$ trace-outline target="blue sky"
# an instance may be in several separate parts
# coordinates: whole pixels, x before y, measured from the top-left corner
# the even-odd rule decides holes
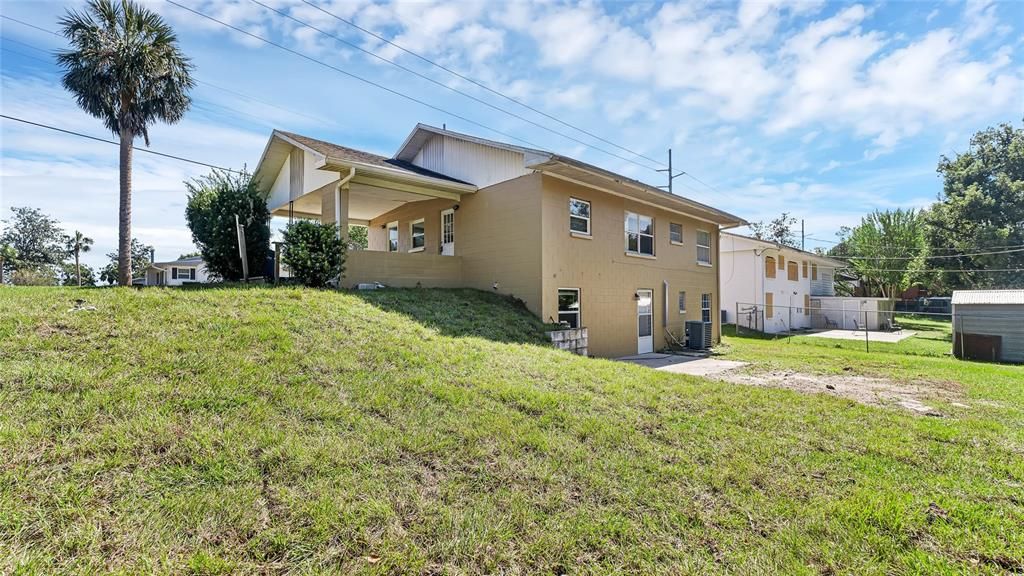
[[[940,155],[964,151],[973,132],[999,122],[1021,122],[1024,110],[1024,2],[915,2],[849,3],[760,1],[643,3],[549,2],[385,2],[316,0],[323,8],[567,122],[650,158],[661,159],[673,148],[675,166],[698,177],[676,179],[676,192],[757,221],[785,211],[805,220],[808,235],[827,239],[874,208],[921,207],[934,200],[942,184],[934,170]],[[197,68],[196,104],[182,123],[152,129],[152,149],[223,166],[253,168],[272,128],[280,128],[387,155],[392,154],[417,121],[501,140],[505,137],[452,116],[461,116],[550,150],[574,156],[653,184],[663,184],[664,175],[538,128],[376,60],[252,2],[178,0],[182,4],[451,112],[447,114],[406,100],[162,2],[147,3],[171,22]],[[96,239],[96,250],[85,261],[98,266],[117,241],[117,148],[2,120],[0,124],[0,209],[6,219],[10,206],[35,206]],[[0,107],[7,114],[108,138],[100,122],[79,111],[60,83],[50,52],[64,46],[58,37],[3,18]],[[203,168],[137,153],[133,204],[135,236],[156,247],[159,260],[193,249],[184,219],[184,180],[206,172]],[[495,105],[607,150],[610,146],[487,93],[295,0],[260,0],[307,23]],[[0,13],[52,31],[64,10],[81,4],[2,1]]]

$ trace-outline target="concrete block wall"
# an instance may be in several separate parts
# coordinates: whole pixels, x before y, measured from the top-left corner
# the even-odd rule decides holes
[[[588,328],[578,328],[553,331],[547,333],[554,347],[562,350],[566,350],[579,355],[588,356]]]

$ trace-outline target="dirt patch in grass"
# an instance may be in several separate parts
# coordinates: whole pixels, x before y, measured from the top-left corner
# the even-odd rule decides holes
[[[942,415],[927,402],[938,400],[962,406],[958,401],[962,399],[962,391],[957,384],[922,381],[910,382],[900,382],[884,378],[847,374],[836,375],[826,374],[813,374],[785,371],[774,371],[757,373],[733,371],[719,375],[720,380],[739,384],[789,389],[804,393],[815,393],[830,394],[874,406],[898,407],[920,414],[939,416]]]

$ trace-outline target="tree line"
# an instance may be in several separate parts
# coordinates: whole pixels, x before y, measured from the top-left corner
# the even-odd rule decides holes
[[[1024,288],[1024,129],[1005,123],[977,132],[972,138],[968,150],[950,157],[942,155],[936,169],[943,179],[942,190],[933,204],[923,209],[876,210],[864,216],[858,225],[839,229],[837,245],[818,252],[846,263],[845,274],[856,280],[860,295],[899,298],[911,286],[920,286],[933,295],[948,294],[955,289],[989,289]],[[755,237],[799,248],[798,237],[793,230],[796,220],[785,213],[770,222],[758,222],[751,225]],[[853,285],[845,285],[847,291],[853,291]]]

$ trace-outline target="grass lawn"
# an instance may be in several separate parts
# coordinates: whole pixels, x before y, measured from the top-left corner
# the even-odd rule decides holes
[[[757,368],[877,374],[903,379],[936,378],[962,387],[970,406],[936,419],[836,398],[707,381],[610,361],[582,359],[540,345],[540,321],[493,294],[472,291],[394,290],[357,294],[307,290],[227,287],[199,290],[2,288],[0,296],[0,573],[480,573],[993,574],[1024,570],[1024,368],[957,362],[917,342],[866,355],[851,342],[726,338],[725,356],[759,363]],[[85,298],[97,310],[71,312],[74,298]]]

